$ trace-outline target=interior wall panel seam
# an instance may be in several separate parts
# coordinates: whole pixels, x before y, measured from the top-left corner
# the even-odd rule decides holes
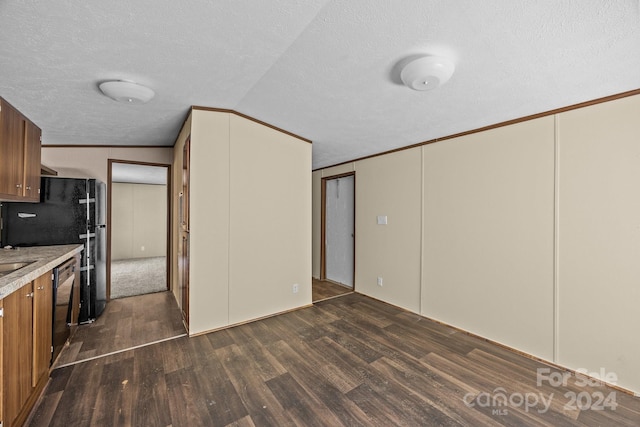
[[[226,144],[227,144],[227,166],[228,164],[227,175],[227,221],[227,285],[227,318],[226,325],[230,325],[231,321],[231,291],[232,275],[231,262],[232,258],[231,249],[231,203],[231,177],[232,173],[231,150],[232,130],[231,117],[229,113],[226,113],[228,132]]]
[[[559,220],[560,198],[560,176],[559,172],[560,164],[560,160],[559,153],[560,149],[559,128],[560,125],[559,114],[555,114],[554,117],[554,217],[553,221],[554,225],[553,266],[553,358],[553,362],[558,364],[560,347],[559,334],[559,314],[560,309],[559,288],[559,247],[560,243],[559,238]]]
[[[422,146],[420,150],[420,172],[421,176],[420,189],[420,261],[419,270],[418,309],[420,314],[423,314],[423,300],[424,266],[424,252],[425,238],[424,236],[425,224],[425,163],[424,159],[425,153],[425,146]]]

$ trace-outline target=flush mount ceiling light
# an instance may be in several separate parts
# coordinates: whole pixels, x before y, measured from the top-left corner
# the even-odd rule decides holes
[[[434,89],[448,81],[454,72],[455,66],[452,61],[445,57],[433,56],[425,56],[413,60],[407,63],[403,68],[400,75],[402,82],[408,87],[415,90],[422,91],[430,90]]]
[[[117,80],[119,81],[107,81],[99,84],[99,88],[104,95],[115,100],[115,101],[132,104],[143,104],[149,102],[154,97],[155,93],[152,89],[133,82]]]

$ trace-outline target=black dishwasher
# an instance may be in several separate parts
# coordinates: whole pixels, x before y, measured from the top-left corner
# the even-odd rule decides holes
[[[52,356],[51,363],[53,363],[68,340],[70,335],[71,313],[71,307],[76,265],[76,259],[72,258],[53,269],[53,304],[52,339]]]

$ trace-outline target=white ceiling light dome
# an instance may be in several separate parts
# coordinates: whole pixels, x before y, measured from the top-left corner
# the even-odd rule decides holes
[[[155,96],[155,92],[151,89],[147,87],[130,81],[117,80],[115,81],[106,81],[98,85],[104,95],[115,100],[115,101],[132,104],[143,104],[148,102]]]
[[[432,90],[440,86],[448,81],[452,75],[455,69],[454,62],[445,57],[439,56],[423,56],[407,63],[403,68],[400,75],[402,82],[409,88],[420,91]]]

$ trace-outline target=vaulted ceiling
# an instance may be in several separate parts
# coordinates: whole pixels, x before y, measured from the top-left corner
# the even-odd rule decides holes
[[[640,17],[638,0],[490,0],[476,1],[400,0],[148,0],[122,1],[72,0],[5,0],[0,3],[0,94],[43,129],[43,144],[172,146],[190,105],[231,109],[313,140],[313,167],[317,168],[605,96],[640,88]],[[423,54],[449,56],[457,67],[448,83],[432,91],[416,92],[400,84],[398,64],[408,57]],[[116,102],[102,95],[96,85],[109,79],[134,81],[151,87],[157,94],[148,104],[132,105]]]

